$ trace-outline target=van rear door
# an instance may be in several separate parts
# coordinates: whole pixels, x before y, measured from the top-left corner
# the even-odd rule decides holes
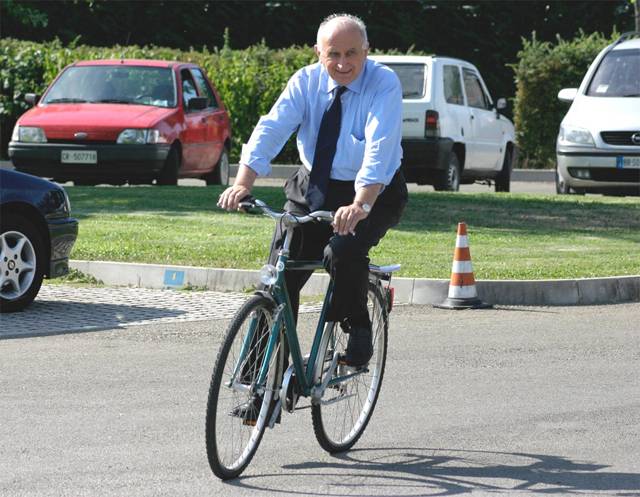
[[[429,101],[427,79],[429,67],[426,63],[385,63],[399,76],[403,91],[403,110],[402,114],[403,122],[403,126],[402,135],[404,139],[411,138],[424,138],[425,134],[425,114],[426,112],[425,101]]]

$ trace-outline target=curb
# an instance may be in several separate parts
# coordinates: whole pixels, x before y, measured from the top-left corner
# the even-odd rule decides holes
[[[625,302],[640,302],[640,275],[612,277],[552,280],[476,280],[478,297],[485,302],[498,305],[519,305],[552,306],[614,304]],[[70,267],[95,278],[107,285],[173,289],[192,288],[219,291],[251,291],[258,281],[257,270],[222,269],[185,266],[171,266],[147,264],[71,260]],[[442,303],[448,295],[449,280],[439,279],[405,278],[399,277],[392,280],[396,302],[421,305]],[[327,274],[315,273],[303,289],[302,295],[316,296],[324,294],[328,280]]]

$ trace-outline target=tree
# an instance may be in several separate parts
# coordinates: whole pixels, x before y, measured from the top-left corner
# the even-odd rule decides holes
[[[584,1],[560,0],[545,2],[537,0],[506,1],[414,0],[364,0],[286,1],[196,0],[192,1],[142,0],[133,2],[98,0],[0,0],[8,15],[1,16],[0,26],[3,36],[40,41],[58,38],[63,42],[105,46],[119,44],[156,45],[182,49],[223,47],[225,29],[229,30],[232,48],[244,48],[264,41],[270,47],[277,48],[314,43],[318,24],[327,15],[333,12],[350,12],[365,19],[373,49],[406,51],[413,50],[452,56],[471,61],[481,70],[494,97],[513,95],[515,90],[512,71],[506,65],[515,62],[523,38],[529,38],[534,30],[541,41],[555,41],[557,35],[570,40],[581,30],[587,33],[600,32],[608,36],[616,26],[619,32],[633,29],[633,12],[638,10],[638,0],[596,0]]]

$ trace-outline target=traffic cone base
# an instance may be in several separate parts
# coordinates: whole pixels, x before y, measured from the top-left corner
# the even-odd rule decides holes
[[[447,299],[442,304],[435,304],[434,307],[438,308],[462,310],[463,309],[479,309],[490,308],[493,306],[482,301],[478,297],[475,284],[475,280],[472,267],[466,227],[466,223],[460,222],[458,228],[451,277]]]
[[[448,298],[440,304],[434,304],[434,307],[438,308],[447,309],[461,310],[466,309],[485,309],[492,308],[493,306],[480,300],[479,298]]]

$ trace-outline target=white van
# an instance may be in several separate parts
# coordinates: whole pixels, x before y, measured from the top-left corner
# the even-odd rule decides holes
[[[407,181],[433,185],[436,190],[457,191],[461,183],[472,183],[479,180],[495,182],[495,191],[509,192],[511,172],[516,152],[515,133],[513,123],[497,111],[506,107],[506,99],[500,98],[495,105],[478,70],[472,64],[458,59],[435,56],[376,56],[371,58],[390,67],[397,73],[403,87],[403,154],[402,167]]]
[[[640,37],[640,32],[624,33],[615,43],[603,49],[591,64],[579,88],[564,88],[557,94],[560,101],[573,102],[561,124],[556,147],[557,162],[556,177],[556,190],[558,194],[581,193],[640,194]]]

